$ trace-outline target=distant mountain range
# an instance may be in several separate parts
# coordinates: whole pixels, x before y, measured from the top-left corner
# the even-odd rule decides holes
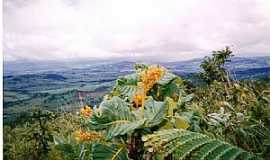
[[[92,61],[41,61],[37,62],[31,61],[8,62],[4,62],[4,76],[17,75],[30,74],[34,74],[47,73],[54,72],[54,73],[67,71],[74,70],[81,71],[89,69],[95,72],[101,72],[104,70],[112,70],[121,72],[130,71],[133,69],[134,61],[119,61],[115,60],[109,61],[98,61],[94,60]],[[270,56],[265,57],[250,57],[252,58],[233,57],[226,65],[233,77],[239,79],[259,78],[263,76],[269,75],[270,71]],[[183,76],[194,73],[197,73],[201,71],[200,66],[202,59],[193,59],[195,60],[172,62],[150,62],[156,64],[160,64],[172,70],[173,72]]]
[[[248,79],[261,78],[270,75],[270,56],[268,57],[255,57],[249,58],[233,57],[230,62],[227,62],[225,66],[230,72],[232,77],[239,80],[244,79]],[[177,62],[165,63],[164,65],[172,69],[173,72],[178,73],[178,74],[183,76],[187,74],[197,73],[201,71],[200,65],[203,59],[196,59],[194,60],[181,62]]]

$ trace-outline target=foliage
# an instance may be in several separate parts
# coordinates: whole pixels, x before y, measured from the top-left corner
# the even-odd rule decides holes
[[[145,145],[148,149],[148,152],[154,153],[155,157],[158,159],[163,159],[169,155],[173,155],[173,157],[177,157],[177,159],[232,159],[230,160],[237,159],[242,159],[255,158],[253,155],[239,148],[225,142],[215,139],[210,138],[202,134],[181,129],[172,129],[168,130],[162,130],[157,132],[153,134],[147,135],[143,137],[143,141],[145,141]]]
[[[61,113],[61,116],[48,111],[43,111],[38,108],[34,108],[30,114],[29,119],[26,123],[22,125],[17,125],[14,129],[10,126],[4,125],[4,159],[19,160],[30,159],[28,160],[49,159],[62,159],[59,151],[55,149],[54,141],[54,137],[52,137],[56,135],[59,137],[65,137],[69,135],[74,131],[74,129],[79,122],[75,116],[71,114]]]
[[[94,130],[104,135],[103,140],[93,141],[83,141],[95,146],[101,144],[112,145],[116,145],[115,151],[109,149],[101,154],[103,159],[111,158],[116,159],[153,159],[158,158],[165,159],[182,156],[184,158],[192,158],[201,157],[200,154],[207,153],[204,157],[211,158],[225,158],[230,157],[233,159],[241,158],[246,159],[257,156],[242,149],[227,143],[232,141],[221,136],[213,134],[211,135],[222,140],[215,139],[196,132],[201,132],[207,134],[214,129],[215,125],[226,125],[227,121],[233,120],[231,114],[236,114],[232,105],[228,107],[234,112],[230,113],[225,112],[224,108],[218,113],[210,112],[201,106],[200,102],[196,103],[191,101],[198,95],[192,94],[187,94],[184,80],[159,66],[153,66],[137,65],[136,73],[120,78],[117,82],[111,94],[107,95],[99,106],[93,109],[93,115],[86,119],[86,127],[89,131]],[[92,158],[95,159],[95,153],[92,147]],[[127,155],[121,158],[119,154],[120,152]],[[125,152],[120,148],[128,148]],[[218,111],[215,109],[208,109],[211,111]],[[223,82],[214,82],[222,85]],[[192,130],[193,132],[187,131],[186,129]],[[228,105],[224,101],[224,105]]]
[[[44,112],[37,108],[33,112],[32,116],[31,117],[31,125],[27,124],[25,126],[21,131],[23,131],[24,136],[15,138],[23,138],[20,140],[26,141],[28,145],[32,148],[24,148],[24,146],[19,146],[21,147],[19,151],[15,151],[20,153],[13,156],[16,156],[14,157],[12,158],[16,159],[15,157],[21,157],[19,156],[24,157],[28,159],[44,159],[47,155],[50,150],[49,143],[53,141],[53,137],[51,133],[51,129],[47,122],[53,118],[53,114],[50,112]],[[6,137],[5,136],[5,140],[10,141],[14,141],[14,140],[11,136],[13,131],[9,128],[5,128],[6,133],[7,132],[12,132],[8,134],[10,135]],[[24,155],[24,151],[29,149],[32,153],[28,155]],[[6,146],[7,151],[8,150],[15,146]],[[12,156],[10,155],[4,155],[7,156]],[[13,144],[16,145],[20,145],[18,144]]]
[[[268,144],[270,128],[269,119],[270,115],[269,100],[270,96],[269,92],[270,86],[269,80],[260,82],[258,81],[247,81],[239,82],[230,80],[229,83],[221,81],[218,79],[212,79],[213,81],[205,87],[198,87],[195,89],[196,99],[197,103],[204,108],[204,117],[206,118],[208,125],[204,129],[204,133],[219,138],[243,148],[248,151],[262,155],[263,153],[265,157],[269,157],[269,146]],[[227,68],[223,68],[221,73],[228,73]],[[225,52],[221,52],[221,54],[225,54]],[[215,61],[214,57],[211,61]],[[221,61],[225,63],[225,60]],[[227,54],[227,56],[231,54]]]
[[[227,71],[224,67],[225,62],[231,61],[229,59],[232,55],[232,51],[228,48],[230,47],[227,47],[223,50],[217,51],[213,51],[213,57],[206,57],[203,62],[202,61],[201,67],[203,70],[203,72],[201,74],[202,77],[208,84],[211,83],[216,80],[216,81],[221,82],[228,82],[229,84],[230,80],[229,74]]]
[[[212,58],[206,58],[202,64],[203,71],[201,75],[207,85],[187,87],[187,82],[161,66],[135,64],[135,73],[118,78],[111,92],[106,95],[98,106],[83,106],[80,111],[80,116],[73,114],[61,114],[45,120],[43,112],[38,112],[34,122],[27,126],[16,127],[15,129],[5,128],[5,156],[9,159],[33,159],[30,155],[40,155],[39,159],[54,159],[107,160],[125,160],[129,159],[138,160],[145,159],[149,160],[158,159],[259,159],[269,157],[270,127],[270,109],[269,80],[261,81],[244,81],[240,82],[232,80],[223,64],[233,55],[229,48],[219,51],[215,51]],[[40,138],[30,141],[24,140],[28,135],[32,135],[36,132],[32,130],[26,134],[21,134],[30,128],[38,129]],[[15,139],[10,138],[12,134],[20,135]],[[17,141],[21,141],[20,145],[16,145]]]

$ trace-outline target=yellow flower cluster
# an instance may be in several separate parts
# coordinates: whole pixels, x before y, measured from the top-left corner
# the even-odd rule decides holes
[[[163,68],[159,66],[150,66],[149,68],[145,70],[140,73],[141,83],[138,85],[142,85],[141,87],[143,88],[145,93],[151,89],[157,81],[161,79],[161,78],[164,74],[165,72],[164,68]]]
[[[136,108],[142,107],[144,103],[145,98],[145,94],[143,93],[138,93],[136,94],[135,95],[133,98],[134,106]]]
[[[84,107],[80,109],[80,115],[86,118],[91,116],[93,111],[92,111],[91,107],[90,107],[86,105],[85,107],[84,105]]]
[[[93,131],[89,132],[84,131],[82,130],[78,130],[80,131],[76,131],[74,134],[75,140],[80,141],[91,141],[100,140],[102,138],[102,134],[98,132]]]
[[[136,108],[142,107],[146,98],[146,94],[154,85],[157,81],[161,79],[161,78],[164,74],[165,73],[165,69],[159,66],[150,66],[149,68],[145,70],[140,73],[140,77],[141,81],[139,83],[138,81],[138,86],[143,90],[141,91],[140,91],[133,96],[133,101],[135,109]]]

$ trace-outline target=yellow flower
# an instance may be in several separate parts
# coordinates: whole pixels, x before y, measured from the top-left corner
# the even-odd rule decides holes
[[[157,81],[161,79],[161,78],[164,74],[165,73],[165,69],[159,66],[153,66],[155,65],[151,66],[147,69],[143,71],[139,74],[140,78],[141,81],[137,84],[140,89],[142,89],[142,90],[136,93],[133,97],[133,103],[135,108],[143,107],[144,106],[144,102],[147,97],[146,95],[148,91],[152,88]]]
[[[78,130],[80,131],[75,131],[74,136],[76,141],[91,141],[100,140],[102,138],[102,134],[98,132],[93,131],[89,132],[84,131],[82,130]]]
[[[92,111],[91,107],[90,107],[86,105],[85,107],[84,105],[84,107],[80,109],[80,115],[86,118],[91,116],[93,111]]]
[[[137,108],[142,107],[144,103],[145,98],[145,94],[143,93],[139,93],[135,94],[135,96],[133,98],[134,107]]]
[[[145,93],[147,93],[154,85],[157,81],[161,79],[161,78],[164,74],[165,72],[164,68],[163,68],[159,66],[150,66],[149,68],[145,70],[140,73],[141,83],[142,84],[140,84],[142,88],[143,88]]]

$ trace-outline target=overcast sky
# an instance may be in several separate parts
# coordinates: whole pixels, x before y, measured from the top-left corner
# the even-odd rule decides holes
[[[87,58],[91,59],[98,58],[125,58],[146,59],[165,60],[170,61],[197,58],[205,56],[213,50],[222,48],[227,45],[232,46],[235,55],[240,56],[263,56],[270,55],[270,0],[131,0],[41,0],[4,0],[3,17],[4,15],[4,60],[13,60],[29,59],[38,60],[57,60]]]

